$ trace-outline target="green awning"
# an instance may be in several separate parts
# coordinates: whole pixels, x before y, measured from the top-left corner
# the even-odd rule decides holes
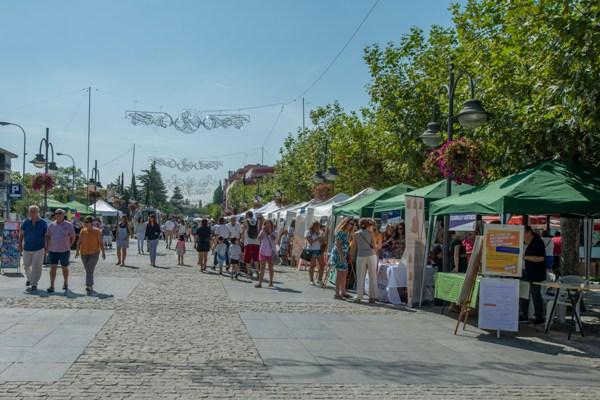
[[[405,197],[406,195],[425,198],[426,207],[431,202],[446,197],[446,180],[442,180],[433,184],[402,194],[394,196],[384,200],[380,200],[376,201],[373,213],[373,215],[380,214],[384,212],[404,210],[405,204]],[[473,186],[465,184],[460,185],[453,182],[451,188],[451,193],[461,193],[473,188]]]
[[[414,187],[401,183],[375,192],[360,198],[350,203],[345,204],[341,206],[332,208],[335,215],[339,215],[357,218],[362,217],[372,217],[374,206],[376,201],[382,199],[387,199],[387,198],[414,190]]]
[[[574,164],[568,164],[557,161],[546,161],[534,167],[473,189],[464,193],[436,201],[431,204],[431,214],[440,215],[455,213],[506,214],[533,215],[531,214],[596,216],[600,215],[600,171],[591,167]]]
[[[93,209],[77,201],[71,201],[67,203],[65,203],[65,207],[66,206],[78,213],[85,215],[89,215],[93,214]]]
[[[48,198],[47,201],[47,205],[48,209],[52,209],[52,210],[56,209],[61,208],[65,210],[70,209],[66,204],[50,198]],[[43,204],[43,199],[42,202],[41,201],[40,206],[44,205]]]

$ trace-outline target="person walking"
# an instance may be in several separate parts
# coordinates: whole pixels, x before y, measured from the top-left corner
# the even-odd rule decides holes
[[[377,296],[377,259],[375,242],[372,234],[369,230],[370,221],[364,218],[359,221],[359,229],[354,235],[353,246],[356,246],[357,254],[357,267],[358,273],[356,302],[362,302],[364,291],[366,274],[369,273],[369,303],[375,303]]]
[[[245,264],[248,277],[252,279],[253,273],[253,268],[258,270],[259,254],[259,247],[260,243],[258,239],[259,229],[260,228],[258,222],[254,217],[252,211],[247,211],[245,215],[245,220],[243,221],[242,232],[244,243],[244,264]]]
[[[273,222],[270,220],[265,220],[262,225],[262,228],[258,235],[258,239],[260,243],[259,250],[259,272],[258,281],[255,287],[261,289],[265,270],[267,264],[269,269],[269,288],[273,287],[274,272],[273,265],[273,254],[275,251],[275,242],[277,238],[277,234],[274,228]]]
[[[176,244],[176,251],[178,259],[178,265],[184,265],[184,257],[186,249],[185,242],[186,242],[185,238],[185,234],[181,234]]]
[[[144,254],[144,243],[146,227],[147,223],[144,220],[142,216],[139,216],[135,224],[134,229],[137,241],[138,253],[139,254]]]
[[[55,221],[48,226],[47,233],[47,243],[49,252],[50,272],[50,286],[47,290],[48,293],[52,293],[55,291],[54,286],[58,263],[61,267],[64,281],[63,288],[64,292],[68,292],[68,279],[69,273],[68,269],[70,261],[70,249],[76,238],[75,232],[71,223],[65,220],[65,213],[63,209],[57,209],[55,212]]]
[[[318,270],[317,285],[322,287],[322,276],[324,271],[324,265],[321,248],[322,244],[321,230],[320,223],[316,220],[305,233],[306,247],[311,253],[309,272],[310,285],[315,285],[314,278],[314,270],[318,262]]]
[[[226,246],[226,251],[225,253],[226,257],[224,265],[228,266],[229,262],[228,263],[228,258],[227,251],[229,246],[229,242],[230,232],[228,226],[225,221],[223,217],[219,218],[217,225],[215,223],[213,234],[214,234],[213,241],[213,245],[216,245],[218,242],[218,238],[223,238],[223,242]],[[217,256],[215,252],[214,259],[214,264],[217,265]]]
[[[125,266],[125,261],[127,254],[127,250],[129,246],[129,239],[131,234],[127,216],[123,215],[120,222],[117,227],[116,243],[117,249],[117,265]]]
[[[26,287],[31,286],[31,291],[36,291],[38,283],[42,273],[42,267],[47,251],[46,235],[47,233],[47,222],[39,217],[39,209],[37,205],[31,205],[28,209],[29,218],[23,222],[19,235],[19,250],[23,255],[23,261],[25,272],[27,278]]]
[[[110,225],[106,224],[102,226],[101,230],[104,247],[107,248],[107,247],[112,249],[112,243],[113,239],[112,232],[110,228]],[[93,227],[97,227],[97,225],[92,222]]]
[[[223,266],[226,264],[227,258],[227,253],[228,249],[223,237],[218,237],[213,247],[213,251],[215,255],[216,260],[215,269],[218,265],[219,269],[219,274],[222,274],[223,270]]]
[[[150,258],[151,266],[156,267],[157,248],[161,233],[161,229],[159,224],[157,223],[155,214],[150,214],[149,217],[148,223],[146,227],[145,237],[148,242],[149,248],[149,254]]]
[[[290,264],[289,260],[290,244],[291,240],[293,236],[290,234],[290,230],[285,227],[285,224],[284,226],[278,240],[279,244],[279,255],[281,259],[281,264],[285,266],[289,266]]]
[[[93,227],[92,221],[92,217],[88,216],[84,220],[84,226],[81,231],[77,244],[77,248],[75,256],[77,258],[80,254],[86,275],[86,279],[85,288],[88,295],[93,294],[94,276],[94,272],[101,252],[103,261],[106,258],[104,245],[101,236],[101,231],[97,228]]]
[[[231,279],[238,279],[239,275],[240,267],[240,260],[242,252],[238,239],[232,237],[228,253],[231,266]]]
[[[198,264],[200,267],[201,272],[204,272],[207,266],[208,253],[210,250],[211,241],[211,237],[212,233],[208,223],[208,221],[205,217],[201,222],[200,226],[197,228],[195,233],[196,239],[196,249],[198,253]]]
[[[336,270],[335,299],[343,299],[348,296],[346,292],[346,284],[349,262],[350,264],[350,236],[353,230],[354,223],[350,218],[346,218],[340,222],[336,228],[335,237],[335,244],[331,252],[329,259],[329,265]]]

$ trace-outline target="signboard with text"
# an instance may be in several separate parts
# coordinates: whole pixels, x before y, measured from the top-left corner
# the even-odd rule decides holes
[[[485,277],[480,280],[479,299],[479,310],[478,327],[481,329],[516,332],[518,331],[519,291],[519,285],[520,281],[516,279],[511,279],[491,278]]]
[[[523,246],[524,234],[524,227],[519,225],[509,225],[489,224],[484,226],[484,236],[482,266],[482,274],[487,275],[514,277],[522,277],[524,245]]]

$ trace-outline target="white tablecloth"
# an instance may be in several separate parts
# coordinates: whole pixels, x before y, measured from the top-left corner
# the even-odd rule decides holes
[[[379,264],[378,269],[378,299],[382,302],[387,302],[398,305],[402,303],[398,288],[407,288],[407,267],[402,261],[392,264]],[[433,296],[434,274],[438,269],[428,266],[425,271],[425,286],[423,292],[423,301],[433,301]],[[366,274],[365,283],[365,293],[368,294],[369,280],[368,274]]]

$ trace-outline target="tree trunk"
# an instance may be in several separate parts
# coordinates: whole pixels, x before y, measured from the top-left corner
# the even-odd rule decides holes
[[[560,220],[562,243],[562,248],[560,264],[561,275],[580,275],[579,266],[580,229],[580,218],[567,218],[561,217]]]

